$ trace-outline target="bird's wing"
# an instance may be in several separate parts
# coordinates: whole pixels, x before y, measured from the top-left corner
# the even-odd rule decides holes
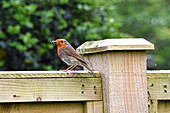
[[[62,51],[68,56],[71,56],[86,64],[87,65],[88,64],[80,54],[70,45],[68,46],[67,46],[63,48],[62,47]]]
[[[92,73],[96,78],[96,76],[93,72],[88,66],[87,64],[88,64],[80,54],[70,45],[68,46],[67,46],[63,48],[62,49],[63,52],[68,56],[74,57],[75,58],[80,61],[82,65],[88,69],[88,70],[92,72]]]

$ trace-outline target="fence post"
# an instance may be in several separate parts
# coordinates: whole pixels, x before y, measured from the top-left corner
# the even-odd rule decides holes
[[[79,47],[77,49],[78,52],[84,54],[85,59],[88,61],[90,66],[95,70],[100,72],[102,77],[103,92],[104,112],[105,113],[146,113],[148,112],[147,89],[147,84],[146,61],[146,50],[152,50],[154,49],[154,45],[144,39],[138,38],[134,38],[136,39],[109,39],[97,41],[94,41],[86,42]]]

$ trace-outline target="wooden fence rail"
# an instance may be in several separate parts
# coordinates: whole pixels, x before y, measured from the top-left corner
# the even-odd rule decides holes
[[[68,73],[57,71],[25,71],[11,72],[5,71],[0,73],[0,113],[53,113],[51,112],[60,113],[65,113],[67,110],[67,113],[103,113],[102,85],[101,78],[99,72],[94,73],[98,76],[94,79],[93,75],[85,71],[70,72]],[[149,113],[169,113],[170,109],[170,70],[159,70],[155,71],[147,71],[148,93],[149,109]]]
[[[36,113],[88,113],[92,113],[94,112],[90,112],[90,110],[95,111],[94,113],[99,113],[103,113],[102,102],[102,84],[100,75],[97,71],[96,73],[97,77],[94,78],[92,74],[91,74],[86,71],[69,72],[69,73],[57,71],[22,71],[14,72],[2,71],[0,74],[0,113]],[[24,104],[26,103],[22,103],[16,104],[19,102],[41,102],[40,104],[30,103]],[[53,104],[48,102],[56,102]],[[50,111],[46,110],[44,109],[50,109]],[[42,109],[38,109],[39,106]],[[11,102],[15,102],[11,104],[10,105]],[[33,109],[37,111],[32,111]],[[42,107],[44,106],[45,108]]]
[[[152,113],[170,113],[170,70],[158,70],[156,71],[148,71],[147,74],[148,90],[149,106],[149,112]]]
[[[100,73],[96,72],[97,77],[93,77],[91,73],[85,72],[71,72],[67,73],[63,72],[0,72],[0,101],[1,102],[0,109],[4,113],[44,113],[44,108],[43,106],[48,106],[49,113],[112,113],[147,113],[148,111],[147,79],[146,60],[146,50],[154,50],[154,45],[144,39],[108,39],[98,41],[86,42],[76,49],[78,52],[84,54],[84,58],[89,62],[89,66]],[[19,105],[15,103],[6,104],[6,102],[40,102],[43,104],[39,110],[37,106],[33,111],[32,105],[28,106],[29,104],[23,104]],[[42,102],[54,102],[55,104],[48,103],[47,105]],[[158,104],[151,104],[155,106]],[[149,93],[153,93],[149,91]],[[150,107],[151,109],[154,107]],[[48,113],[46,109],[46,113]],[[29,103],[34,104],[36,103]],[[51,106],[54,108],[49,107]]]

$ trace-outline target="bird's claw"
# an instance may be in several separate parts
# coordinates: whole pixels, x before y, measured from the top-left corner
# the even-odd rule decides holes
[[[75,70],[61,70],[61,69],[59,70],[65,72],[72,71],[77,71]]]
[[[69,70],[61,70],[60,68],[60,71],[67,72]]]
[[[71,69],[68,71],[77,71],[72,69]]]

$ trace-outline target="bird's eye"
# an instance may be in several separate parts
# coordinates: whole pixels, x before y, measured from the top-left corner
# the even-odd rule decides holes
[[[63,41],[60,42],[63,43]]]

